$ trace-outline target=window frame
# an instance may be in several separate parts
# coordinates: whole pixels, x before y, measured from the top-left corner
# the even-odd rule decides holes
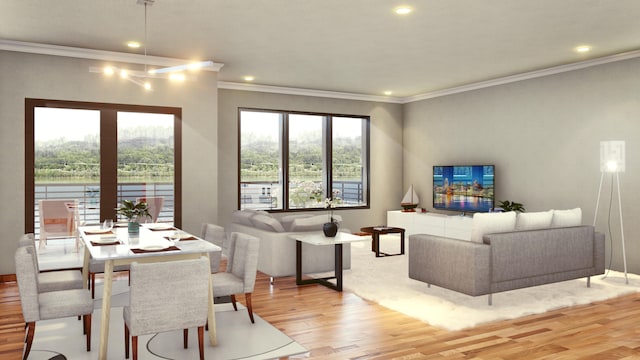
[[[238,143],[237,154],[237,209],[242,211],[242,177],[241,173],[242,139],[242,111],[276,113],[281,116],[281,121],[279,134],[281,171],[278,175],[282,182],[283,190],[283,204],[281,209],[265,209],[264,211],[276,213],[289,212],[327,211],[324,206],[308,208],[290,208],[289,200],[290,196],[289,179],[290,181],[289,162],[289,115],[310,115],[323,117],[323,136],[324,140],[322,144],[323,166],[323,176],[322,181],[327,184],[324,195],[328,198],[333,188],[333,138],[332,134],[333,118],[358,118],[364,121],[362,137],[362,155],[363,159],[362,164],[365,169],[362,174],[363,191],[362,198],[366,204],[355,206],[343,206],[337,205],[333,210],[366,209],[371,208],[370,185],[371,174],[370,157],[370,129],[371,117],[367,115],[359,115],[286,110],[279,110],[258,108],[238,107],[237,114]]]
[[[100,219],[113,218],[117,201],[117,112],[131,112],[169,114],[174,115],[174,225],[178,228],[182,227],[182,138],[181,134],[182,114],[182,109],[174,107],[121,104],[59,100],[25,98],[25,227],[25,233],[33,233],[35,226],[35,170],[34,166],[35,156],[34,122],[35,114],[35,108],[41,107],[100,111],[100,154],[101,159],[100,172],[101,200]]]

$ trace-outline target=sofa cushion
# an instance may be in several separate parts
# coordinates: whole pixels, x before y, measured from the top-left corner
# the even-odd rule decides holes
[[[563,227],[578,226],[582,225],[582,215],[581,208],[573,208],[575,209],[561,210],[553,210],[553,215],[551,225],[551,227]]]
[[[486,234],[498,233],[514,231],[516,224],[516,213],[512,211],[508,212],[502,213],[475,213],[473,217],[471,236],[471,241],[481,243],[483,243],[483,236]]]
[[[313,216],[309,214],[291,214],[293,215],[288,215],[280,217],[280,222],[286,231],[293,231],[291,229],[294,221],[299,218],[307,218]]]
[[[323,224],[329,222],[329,218],[328,214],[323,214],[321,215],[316,215],[304,218],[298,218],[294,220],[289,231],[296,232],[309,231],[313,231],[322,230]],[[337,222],[341,222],[342,220],[341,216],[337,215],[333,215],[333,217]]]
[[[254,227],[263,230],[275,232],[284,232],[285,230],[279,221],[275,218],[270,215],[258,214],[252,216],[250,220]]]
[[[261,210],[246,209],[242,210],[237,210],[233,212],[232,217],[232,222],[249,226],[252,226],[251,218],[258,214],[270,216],[270,214]]]
[[[539,212],[519,213],[517,215],[516,226],[516,230],[520,231],[523,230],[531,230],[549,228],[551,227],[551,225],[553,214],[553,209],[548,211]]]

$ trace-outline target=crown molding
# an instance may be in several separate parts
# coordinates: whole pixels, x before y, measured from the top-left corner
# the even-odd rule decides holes
[[[254,84],[238,83],[234,82],[218,81],[218,88],[223,89],[238,90],[260,92],[280,94],[306,96],[353,100],[380,102],[393,103],[402,103],[403,99],[402,98],[383,96],[370,95],[351,93],[309,89],[285,87],[274,86]]]
[[[446,89],[438,90],[418,95],[403,98],[403,104],[444,96],[475,90],[506,84],[531,79],[572,71],[614,62],[632,59],[640,57],[640,50],[626,52],[568,64],[527,72],[499,78],[478,82],[463,85]]]
[[[497,86],[586,68],[640,57],[640,50],[631,51],[563,65],[472,83],[445,89],[437,90],[407,97],[394,97],[297,88],[219,81],[217,86],[222,89],[240,90],[271,93],[318,97],[403,104]],[[182,65],[189,60],[135,54],[79,48],[8,40],[0,39],[0,50],[79,58],[127,63],[152,65],[165,67]],[[215,63],[212,67],[203,68],[203,70],[219,72],[225,64]]]
[[[35,43],[25,42],[0,39],[0,50],[30,53],[47,55],[69,57],[125,63],[136,64],[142,64],[167,67],[182,65],[192,61],[188,60],[154,56],[99,50]],[[203,70],[218,72],[225,64],[215,62],[212,66],[201,69]]]
[[[372,101],[403,104],[450,95],[502,85],[520,81],[542,77],[586,68],[640,57],[640,50],[626,52],[568,64],[502,77],[429,92],[417,95],[406,97],[390,97],[339,92],[261,85],[218,81],[218,88],[294,95],[324,97],[353,100]]]

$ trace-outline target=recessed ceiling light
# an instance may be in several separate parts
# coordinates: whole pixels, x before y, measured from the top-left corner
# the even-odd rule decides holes
[[[127,43],[127,46],[130,48],[140,48],[141,44],[139,42],[131,41]]]
[[[401,7],[396,7],[394,10],[395,13],[399,15],[405,15],[410,13],[414,10],[410,7],[406,6],[399,6]]]
[[[576,51],[580,53],[584,53],[589,52],[592,48],[592,47],[587,45],[583,45],[575,48],[575,52]]]
[[[392,91],[384,91],[384,95],[388,96],[392,95]]]
[[[245,76],[243,77],[245,81],[254,81],[255,79],[255,77],[253,76],[248,75],[250,76]]]

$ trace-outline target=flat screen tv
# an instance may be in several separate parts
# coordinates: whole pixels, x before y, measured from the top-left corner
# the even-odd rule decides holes
[[[494,208],[495,198],[494,165],[465,165],[463,166],[433,166],[433,208],[436,209],[467,212],[489,212]]]

